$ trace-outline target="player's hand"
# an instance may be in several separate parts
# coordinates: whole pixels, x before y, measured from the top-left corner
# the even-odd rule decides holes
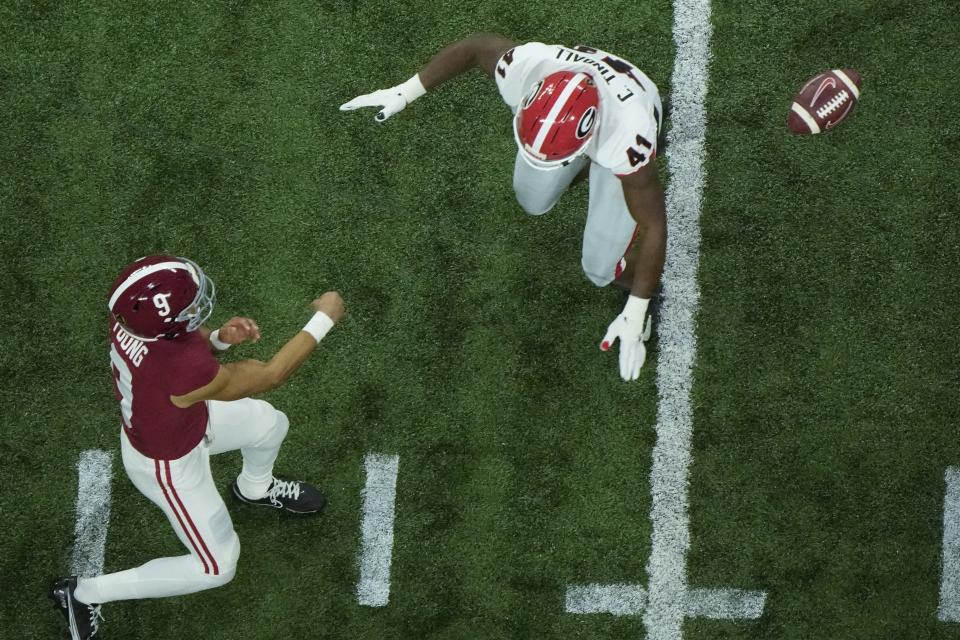
[[[315,310],[326,314],[335,323],[339,322],[346,314],[346,309],[344,301],[338,292],[334,291],[328,291],[318,298],[312,301],[312,305]]]
[[[409,104],[424,94],[426,90],[417,74],[405,82],[392,88],[379,90],[372,93],[359,96],[340,106],[340,111],[350,111],[366,107],[379,107],[380,111],[376,114],[375,118],[378,122],[382,122],[402,110]]]
[[[255,342],[259,340],[261,336],[259,328],[253,319],[242,317],[234,317],[229,320],[220,327],[218,335],[220,341],[229,344],[239,344],[246,341]]]
[[[646,312],[649,301],[630,295],[623,311],[617,316],[609,326],[600,346],[601,350],[606,351],[610,349],[616,340],[620,339],[619,365],[620,375],[624,381],[630,381],[638,379],[640,370],[644,363],[646,355],[645,341],[649,339],[651,332],[652,318],[646,318]]]
[[[359,96],[340,106],[340,111],[350,111],[366,107],[380,107],[380,111],[376,114],[375,118],[378,122],[382,122],[405,108],[409,102],[401,95],[398,86],[388,89],[379,90],[372,93]]]

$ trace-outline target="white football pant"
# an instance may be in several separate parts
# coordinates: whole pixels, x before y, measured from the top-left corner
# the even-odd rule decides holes
[[[598,286],[606,286],[620,273],[621,262],[633,241],[637,225],[627,207],[620,181],[613,172],[591,162],[589,178],[589,202],[582,247],[582,268],[587,277]],[[518,151],[514,167],[513,185],[519,204],[530,215],[542,215],[553,207],[575,178],[590,160],[586,157],[578,158],[565,167],[549,170],[535,169],[525,162]]]
[[[272,479],[272,468],[289,426],[287,416],[265,401],[248,398],[230,402],[208,401],[209,419],[207,435],[192,451],[177,460],[165,461],[146,457],[133,448],[125,434],[121,432],[121,449],[124,466],[131,481],[142,493],[164,511],[174,530],[190,554],[181,556],[156,559],[136,568],[91,578],[80,578],[75,595],[80,602],[100,604],[120,600],[183,595],[223,585],[233,579],[240,550],[240,544],[223,500],[212,478],[209,460],[211,455],[239,449],[244,462],[238,483],[244,495],[253,499],[264,497]]]

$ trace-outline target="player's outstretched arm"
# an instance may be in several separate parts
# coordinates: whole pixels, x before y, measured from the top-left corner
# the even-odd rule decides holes
[[[483,33],[474,35],[456,42],[439,51],[418,73],[425,89],[429,90],[477,66],[491,77],[501,56],[517,44],[511,40],[496,34]]]
[[[666,223],[664,195],[652,161],[634,173],[623,177],[621,181],[627,206],[638,225],[637,244],[633,247],[630,258],[634,270],[628,299],[623,310],[610,325],[601,343],[601,350],[607,351],[616,340],[620,339],[619,367],[621,376],[625,381],[636,380],[646,357],[645,341],[650,337],[650,321],[646,320],[647,310],[663,271],[666,243]]]
[[[447,46],[432,57],[420,72],[405,82],[394,87],[359,96],[340,106],[340,111],[349,111],[365,107],[379,107],[380,111],[376,114],[375,118],[379,123],[402,110],[410,103],[423,95],[427,91],[475,67],[481,68],[487,75],[492,76],[498,60],[503,54],[516,45],[513,41],[495,34],[476,34]]]
[[[206,400],[234,400],[258,394],[280,386],[295,372],[312,352],[322,338],[346,313],[343,301],[338,292],[328,292],[312,302],[315,314],[302,330],[292,338],[267,362],[247,360],[221,365],[217,376],[207,385],[182,396],[171,396],[171,402],[176,406],[184,408]]]
[[[628,209],[638,225],[637,236],[638,241],[633,248],[633,261],[636,266],[630,291],[633,296],[649,299],[654,295],[664,267],[667,234],[664,193],[658,177],[655,162],[651,162],[634,173],[620,178]]]

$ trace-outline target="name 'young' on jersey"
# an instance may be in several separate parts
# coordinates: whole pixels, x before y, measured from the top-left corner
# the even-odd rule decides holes
[[[110,357],[116,397],[120,404],[123,429],[134,448],[147,457],[163,460],[175,460],[190,452],[203,438],[207,428],[208,412],[205,401],[185,409],[180,408],[171,403],[170,396],[183,395],[210,383],[217,375],[220,365],[211,352],[209,343],[200,332],[189,332],[176,339],[143,340],[129,334],[116,321],[111,321]]]
[[[512,48],[499,59],[494,74],[498,88],[505,102],[515,112],[534,84],[545,76],[558,71],[586,72],[593,77],[600,96],[599,120],[593,138],[585,151],[591,160],[621,176],[635,172],[655,157],[658,132],[662,122],[662,105],[657,87],[643,72],[629,62],[603,51],[583,46],[570,47],[532,42]]]

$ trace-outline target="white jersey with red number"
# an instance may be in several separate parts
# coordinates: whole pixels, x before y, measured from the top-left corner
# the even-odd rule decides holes
[[[631,63],[603,51],[585,47],[569,48],[565,46],[532,42],[512,48],[499,59],[494,75],[503,99],[515,112],[535,83],[549,74],[560,71],[586,72],[594,78],[600,97],[599,121],[586,152],[592,161],[620,176],[635,172],[655,157],[657,136],[662,116],[660,99],[657,87],[648,77]]]

